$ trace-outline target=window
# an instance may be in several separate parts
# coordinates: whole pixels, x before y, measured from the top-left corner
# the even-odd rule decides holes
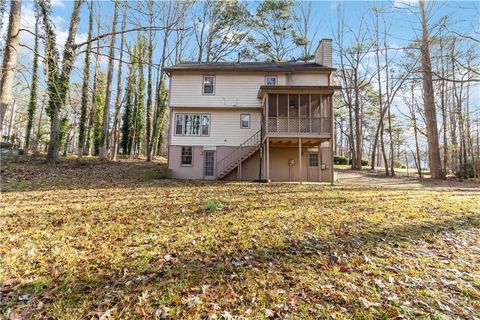
[[[318,153],[308,153],[309,157],[309,167],[318,167]]]
[[[206,114],[180,114],[176,113],[175,130],[175,134],[177,135],[198,136],[202,135],[203,136],[209,136],[210,120],[210,115]]]
[[[175,134],[179,135],[183,134],[183,123],[184,119],[183,114],[176,114],[176,129]]]
[[[214,95],[215,93],[215,76],[203,76],[203,94],[206,95]]]
[[[241,114],[240,119],[240,126],[242,129],[246,129],[250,128],[250,114]]]
[[[269,75],[265,76],[265,84],[268,85],[273,85],[271,86],[277,85],[277,76],[276,76]]]
[[[185,127],[184,134],[187,135],[200,135],[200,115],[191,115],[187,114],[186,116],[185,114]]]
[[[181,165],[192,165],[193,161],[192,147],[182,147],[181,161]]]
[[[208,136],[209,134],[210,120],[210,116],[208,115],[202,115],[202,130],[201,135]]]

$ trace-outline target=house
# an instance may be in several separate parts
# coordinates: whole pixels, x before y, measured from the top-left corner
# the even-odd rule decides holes
[[[169,97],[170,118],[168,164],[170,177],[181,179],[263,180],[272,181],[333,181],[333,92],[341,87],[332,84],[332,77],[335,70],[332,66],[332,40],[324,39],[319,44],[315,52],[315,62],[297,62],[263,63],[253,62],[181,63],[165,69],[170,78]]]

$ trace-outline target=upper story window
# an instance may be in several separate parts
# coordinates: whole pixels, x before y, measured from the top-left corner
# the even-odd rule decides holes
[[[175,120],[175,135],[200,136],[209,136],[210,126],[210,115],[206,114],[181,114],[177,113]]]
[[[277,76],[272,75],[268,75],[266,76],[265,77],[265,84],[268,85],[277,85],[278,81],[278,80]]]
[[[240,125],[241,129],[249,129],[250,127],[250,114],[241,114],[240,117]]]
[[[203,76],[203,91],[202,91],[204,95],[214,95],[215,93],[215,76]]]

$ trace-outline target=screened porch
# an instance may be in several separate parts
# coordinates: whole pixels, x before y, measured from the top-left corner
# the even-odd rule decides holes
[[[332,120],[331,116],[332,104],[332,95],[293,93],[267,93],[263,101],[264,119],[266,119],[266,133],[307,134],[326,135],[330,135],[332,131]]]

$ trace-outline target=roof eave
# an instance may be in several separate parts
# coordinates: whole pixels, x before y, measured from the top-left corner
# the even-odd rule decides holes
[[[265,94],[270,93],[290,93],[288,92],[295,93],[303,93],[332,94],[337,90],[341,90],[341,86],[294,86],[296,85],[291,86],[285,85],[286,86],[279,85],[275,86],[271,86],[261,85],[256,98],[262,99]]]
[[[323,72],[328,73],[333,72],[337,70],[336,68],[326,67],[303,67],[300,66],[296,67],[285,68],[265,67],[254,67],[246,68],[224,67],[214,67],[210,68],[200,67],[183,67],[179,68],[175,67],[169,67],[164,69],[167,74],[177,73],[204,72],[243,72],[247,73],[256,72],[301,72],[305,71],[310,72]]]

